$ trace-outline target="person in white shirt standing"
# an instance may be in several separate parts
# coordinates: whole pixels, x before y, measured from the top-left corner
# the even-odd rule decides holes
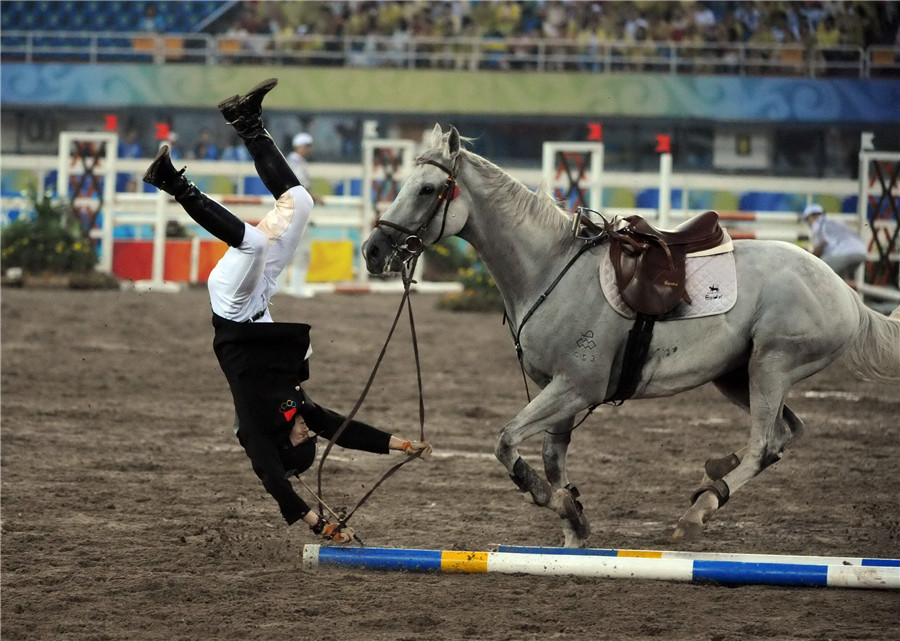
[[[322,204],[321,199],[311,192],[311,181],[308,160],[312,153],[313,145],[313,138],[309,133],[301,132],[295,135],[292,140],[292,150],[286,160],[302,185],[306,187],[312,197],[315,204]],[[291,273],[291,289],[293,294],[302,297],[310,297],[314,294],[306,287],[307,278],[311,257],[311,246],[310,235],[306,235],[298,248]]]
[[[810,227],[813,246],[812,253],[819,257],[835,271],[841,278],[852,278],[856,268],[866,260],[866,247],[860,236],[843,223],[839,221],[826,218],[824,208],[817,204],[807,206],[803,213],[803,219]]]

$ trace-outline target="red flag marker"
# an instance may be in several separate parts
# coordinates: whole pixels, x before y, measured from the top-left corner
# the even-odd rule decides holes
[[[601,123],[589,123],[588,126],[589,131],[588,136],[588,140],[602,142],[602,127]]]
[[[117,116],[114,114],[108,114],[104,116],[105,121],[104,128],[107,131],[115,131],[118,129],[117,120]]]
[[[166,123],[156,123],[156,138],[159,140],[166,140],[169,138],[170,130],[170,126]]]
[[[657,143],[655,151],[659,153],[671,153],[671,144],[669,135],[657,135],[655,136]]]

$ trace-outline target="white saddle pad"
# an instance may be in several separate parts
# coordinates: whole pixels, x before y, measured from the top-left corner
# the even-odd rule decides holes
[[[687,256],[686,261],[686,278],[685,287],[692,303],[682,302],[673,310],[658,320],[680,320],[722,314],[730,310],[735,304],[737,299],[736,272],[733,251],[709,255]],[[607,300],[616,312],[625,318],[636,319],[636,313],[622,298],[617,287],[613,268],[607,248],[599,269],[599,277],[602,290]]]

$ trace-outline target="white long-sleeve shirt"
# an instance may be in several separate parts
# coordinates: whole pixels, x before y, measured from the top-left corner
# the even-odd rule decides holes
[[[814,246],[823,246],[823,255],[834,256],[857,255],[866,253],[866,248],[861,238],[842,222],[821,216],[811,226],[811,235]]]

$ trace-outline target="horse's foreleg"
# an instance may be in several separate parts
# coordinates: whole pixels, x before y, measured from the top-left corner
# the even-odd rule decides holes
[[[570,420],[586,404],[572,387],[560,376],[550,382],[518,415],[498,432],[495,445],[495,456],[507,469],[516,485],[522,490],[530,492],[538,505],[546,505],[549,500],[550,484],[539,477],[538,473],[519,456],[518,447],[524,440],[554,426]]]
[[[569,483],[566,470],[567,451],[570,442],[574,419],[570,418],[562,423],[545,430],[542,451],[545,472],[553,493],[549,506],[563,519],[563,525],[566,547],[579,547],[590,534],[590,524],[584,513],[577,489]]]
[[[571,438],[571,432],[574,422],[573,418],[569,418],[560,424],[549,427],[544,434],[542,449],[542,457],[547,478],[553,489],[558,489],[568,484],[568,480],[566,468],[567,451]]]

